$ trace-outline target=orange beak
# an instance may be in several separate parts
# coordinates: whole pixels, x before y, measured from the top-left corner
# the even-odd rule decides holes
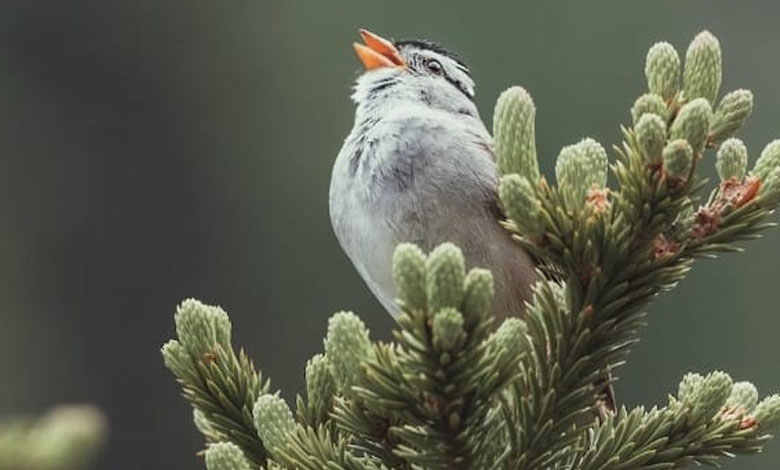
[[[383,67],[401,67],[405,69],[406,65],[399,52],[392,42],[381,37],[364,29],[360,29],[360,34],[365,44],[355,43],[353,45],[356,53],[367,70],[370,70]]]

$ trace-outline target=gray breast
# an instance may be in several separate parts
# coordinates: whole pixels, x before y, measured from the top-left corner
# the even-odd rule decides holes
[[[370,289],[389,312],[396,313],[395,292],[391,276],[391,260],[394,247],[400,242],[413,242],[428,251],[440,243],[450,241],[463,248],[469,267],[486,267],[494,272],[498,295],[497,308],[517,310],[526,294],[513,287],[528,279],[530,262],[499,225],[495,214],[497,178],[489,134],[477,119],[434,112],[426,109],[416,113],[406,111],[374,123],[368,132],[358,133],[360,126],[356,126],[337,159],[333,172],[330,193],[330,212],[334,230],[343,248]]]

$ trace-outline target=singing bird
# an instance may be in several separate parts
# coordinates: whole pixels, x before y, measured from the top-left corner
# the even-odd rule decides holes
[[[403,242],[415,243],[427,252],[443,242],[452,242],[462,249],[468,267],[482,267],[492,270],[496,292],[492,311],[495,316],[521,315],[536,277],[534,262],[510,237],[499,221],[502,217],[497,199],[498,177],[492,138],[481,120],[474,101],[475,85],[466,66],[456,55],[433,43],[414,40],[392,42],[362,29],[363,44],[355,43],[354,48],[366,71],[357,79],[352,97],[356,105],[354,125],[334,162],[329,193],[329,209],[333,229],[342,247],[372,292],[391,314],[397,315],[396,293],[392,279],[391,259],[396,245]]]

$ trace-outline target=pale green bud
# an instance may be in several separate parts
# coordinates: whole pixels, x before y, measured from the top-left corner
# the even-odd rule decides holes
[[[525,322],[516,317],[512,317],[504,320],[500,326],[487,340],[498,354],[507,360],[519,362],[527,346],[527,327]]]
[[[703,151],[707,136],[712,113],[710,103],[702,98],[697,98],[683,106],[671,126],[670,133],[670,139],[686,139],[690,144],[696,155]]]
[[[686,181],[690,174],[693,162],[693,151],[690,144],[684,139],[671,140],[665,147],[662,154],[663,156],[664,168],[670,181]]]
[[[351,392],[351,388],[361,374],[363,363],[372,357],[373,352],[367,329],[361,320],[352,312],[338,312],[329,319],[327,335],[324,342],[324,347],[333,376],[342,393],[347,394]]]
[[[592,188],[594,186],[601,188],[606,186],[608,171],[608,159],[606,151],[600,143],[591,138],[585,138],[577,144],[585,158],[587,166],[585,170]]]
[[[752,414],[758,425],[763,430],[768,431],[780,425],[780,395],[772,395],[759,402]]]
[[[636,125],[642,116],[649,113],[657,115],[664,120],[666,120],[668,116],[668,109],[662,98],[655,94],[649,93],[641,96],[637,99],[631,109],[631,113],[633,122]]]
[[[397,246],[394,252],[392,263],[392,268],[393,278],[397,288],[399,297],[405,308],[409,310],[418,309],[424,309],[426,305],[425,278],[425,269],[426,257],[422,250],[414,244],[402,243]]]
[[[515,86],[504,91],[498,98],[494,113],[493,129],[496,155],[500,174],[516,173],[526,177],[534,183],[538,181],[540,176],[535,144],[535,107],[531,97],[523,87]]]
[[[740,408],[747,412],[752,411],[758,402],[758,393],[756,387],[750,382],[743,381],[735,383],[732,388],[731,393],[725,404],[726,407],[732,409],[738,409]]]
[[[636,124],[635,129],[636,137],[643,156],[647,164],[652,165],[659,165],[662,161],[662,153],[666,140],[666,126],[664,121],[658,115],[649,113],[643,115]]]
[[[444,308],[436,313],[433,317],[432,324],[432,330],[433,344],[437,351],[442,352],[450,352],[459,347],[465,339],[464,320],[460,312],[453,308]]]
[[[243,453],[239,447],[231,442],[220,442],[209,445],[205,453],[206,470],[251,470],[251,466]]]
[[[774,169],[780,167],[780,139],[776,139],[768,144],[763,150],[756,162],[752,171],[753,175],[764,181]]]
[[[556,162],[556,176],[559,188],[571,207],[576,208],[584,206],[586,193],[592,188],[601,188],[606,185],[608,161],[606,152],[600,144],[591,138],[587,138],[574,145],[567,146],[562,149]]]
[[[330,363],[327,357],[321,354],[317,354],[308,361],[305,370],[306,389],[307,397],[310,406],[316,406],[320,411],[329,409],[333,398],[337,392],[337,385],[332,373]]]
[[[215,345],[219,345],[226,349],[231,348],[231,324],[226,312],[219,307],[204,304],[194,299],[188,299],[180,304],[175,315],[175,320],[177,332],[180,341],[189,353],[199,357],[208,352],[212,352]]]
[[[678,386],[678,400],[687,405],[692,405],[701,389],[704,380],[703,376],[697,373],[686,373]]]
[[[34,442],[35,456],[41,463],[41,468],[82,468],[91,460],[102,446],[107,432],[107,421],[104,415],[95,407],[88,405],[70,405],[56,407],[44,415],[31,431],[30,442]]]
[[[716,415],[724,405],[731,394],[733,382],[729,375],[721,371],[717,371],[707,375],[702,382],[700,388],[694,408],[693,413],[695,417],[704,421],[708,421]]]
[[[721,144],[717,153],[716,164],[716,168],[721,181],[725,181],[734,178],[741,181],[745,177],[747,165],[747,148],[741,140],[736,138],[729,138]]]
[[[478,268],[473,268],[468,273],[465,279],[465,292],[462,311],[468,320],[475,320],[480,319],[489,313],[493,298],[494,292],[493,276],[489,270]]]
[[[170,370],[178,374],[191,367],[192,361],[190,354],[188,352],[180,342],[176,340],[170,340],[165,344],[164,344],[161,350],[163,357],[165,366]]]
[[[668,100],[675,96],[679,90],[680,72],[680,58],[677,52],[672,45],[666,42],[660,42],[653,45],[648,52],[646,59],[645,74],[648,84],[648,88],[651,92]]]
[[[751,91],[743,89],[739,89],[726,94],[722,99],[713,116],[711,125],[709,130],[712,142],[720,142],[729,137],[733,136],[744,124],[747,119],[751,114],[753,109],[753,95]]]
[[[583,159],[576,144],[564,146],[561,150],[556,160],[555,174],[558,185],[562,190],[565,185],[570,185],[574,182],[583,177],[585,172]]]
[[[538,215],[541,205],[530,182],[526,178],[516,174],[510,174],[501,178],[499,189],[499,196],[506,211],[508,218],[515,223],[520,232],[526,235],[535,236],[540,234],[545,230],[541,220]]]
[[[289,434],[293,432],[295,428],[295,424],[292,413],[285,400],[277,395],[265,394],[258,397],[254,405],[253,411],[254,423],[259,436],[265,447],[273,453],[284,446],[288,440]]]
[[[435,248],[429,255],[426,264],[426,280],[429,311],[436,312],[447,307],[458,308],[463,300],[465,272],[465,264],[462,252],[458,247],[451,243],[443,243]]]
[[[764,203],[772,206],[780,204],[780,167],[776,167],[763,181],[759,193]]]
[[[686,55],[684,75],[683,79],[684,85],[684,92],[686,100],[691,100],[701,97],[714,104],[720,87],[722,76],[721,51],[717,38],[708,31],[703,31],[697,35],[689,45]]]

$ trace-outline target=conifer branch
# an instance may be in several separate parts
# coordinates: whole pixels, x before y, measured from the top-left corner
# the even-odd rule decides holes
[[[755,402],[749,403],[742,393],[747,385],[755,394],[755,388],[745,383],[732,384],[730,377],[721,371],[703,377],[697,374],[690,374],[682,381],[677,397],[670,397],[669,406],[646,411],[641,406],[629,412],[623,407],[617,415],[611,415],[588,431],[581,445],[582,450],[569,463],[570,467],[583,470],[600,469],[618,470],[631,469],[680,468],[692,463],[716,465],[719,458],[759,452],[764,443],[772,437],[767,432],[776,424],[770,420],[762,422],[761,409],[773,406],[778,400],[777,396],[767,397],[758,408]]]
[[[252,410],[257,398],[269,390],[271,384],[262,378],[246,354],[242,351],[236,354],[230,341],[231,327],[228,317],[219,307],[208,306],[191,299],[183,302],[177,310],[176,321],[179,340],[172,340],[164,345],[162,352],[166,366],[173,372],[181,386],[183,395],[196,411],[196,423],[200,422],[199,428],[210,442],[226,441],[236,444],[255,468],[261,468],[266,464],[267,452],[254,427]]]
[[[692,215],[685,215],[697,191],[706,183],[695,172],[711,134],[712,110],[708,100],[713,101],[720,83],[720,51],[716,40],[706,32],[692,43],[686,60],[685,91],[677,95],[677,55],[669,45],[657,45],[649,52],[646,71],[651,92],[663,90],[662,96],[644,94],[633,107],[635,129],[623,128],[625,140],[611,169],[619,184],[617,192],[606,188],[606,158],[601,147],[588,139],[562,150],[556,166],[557,189],[542,179],[537,186],[525,184],[535,176],[534,169],[502,178],[501,196],[509,218],[507,226],[520,244],[543,260],[555,264],[565,279],[563,295],[555,296],[556,284],[542,280],[527,319],[535,353],[523,364],[527,372],[514,389],[517,404],[528,398],[515,414],[524,422],[512,451],[519,468],[544,468],[567,454],[557,452],[568,446],[600,399],[605,398],[592,386],[622,364],[642,325],[643,308],[658,294],[675,286],[689,271],[693,257],[731,250],[730,242],[755,237],[774,206],[774,196],[760,197],[760,178],[744,176],[744,159],[730,159],[733,177],[722,183],[709,202]],[[748,113],[742,113],[717,129],[718,137],[738,129]],[[769,161],[777,163],[777,157],[764,157]]]
[[[432,469],[460,469],[485,468],[493,453],[485,452],[485,446],[493,443],[503,428],[502,418],[495,407],[498,394],[519,372],[516,365],[525,347],[524,325],[517,319],[506,320],[494,333],[490,334],[489,300],[492,296],[492,278],[487,271],[475,270],[466,275],[461,251],[451,244],[443,244],[427,257],[415,246],[401,245],[395,253],[393,271],[399,289],[403,311],[398,321],[400,329],[396,332],[397,348],[378,347],[375,361],[369,363],[364,383],[355,390],[370,408],[391,409],[396,420],[391,431],[401,442],[393,453],[413,466]]]
[[[164,345],[163,355],[194,408],[194,423],[207,439],[206,464],[209,469],[336,469],[365,470],[488,469],[531,470],[562,469],[657,470],[697,463],[715,464],[720,457],[759,451],[780,421],[780,397],[773,395],[759,402],[756,388],[745,382],[734,384],[726,373],[688,374],[665,408],[613,410],[608,385],[639,337],[649,302],[684,279],[696,259],[737,250],[736,243],[758,237],[780,200],[780,139],[767,145],[749,172],[747,147],[734,137],[752,111],[753,95],[745,89],[727,93],[715,107],[721,83],[721,52],[717,38],[706,32],[696,37],[686,52],[684,70],[677,52],[667,43],[656,44],[649,50],[645,70],[649,92],[639,97],[631,109],[631,127],[623,127],[623,141],[611,166],[606,150],[590,137],[562,149],[556,164],[556,185],[539,173],[534,133],[535,106],[527,91],[516,86],[501,95],[496,107],[494,129],[501,180],[499,195],[508,220],[502,221],[515,240],[540,262],[540,279],[523,318],[509,318],[497,326],[490,311],[493,289],[491,273],[478,267],[467,273],[460,249],[446,242],[427,255],[412,244],[397,247],[392,268],[401,310],[393,344],[373,343],[363,322],[351,312],[339,312],[330,319],[323,352],[310,360],[306,368],[306,394],[297,398],[295,413],[263,380],[243,351],[236,355],[230,342],[230,321],[221,309],[186,300],[176,314],[178,339]],[[696,173],[710,149],[717,149],[715,166],[721,180],[704,202],[699,197],[707,182]],[[617,184],[613,190],[606,184],[610,168]]]

